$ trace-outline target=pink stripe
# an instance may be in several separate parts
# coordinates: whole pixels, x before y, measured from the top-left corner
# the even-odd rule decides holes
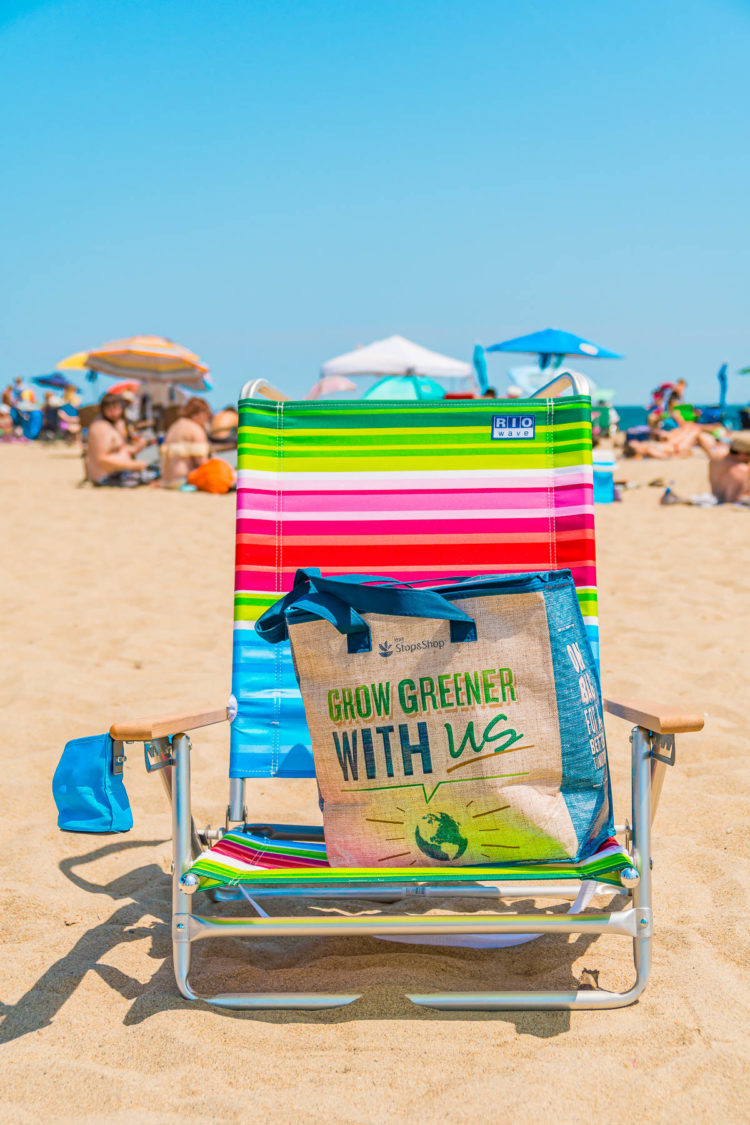
[[[550,518],[554,519],[556,533],[594,528],[594,514],[567,516],[550,512],[539,517],[523,519],[471,519],[449,518],[437,519],[433,516],[423,519],[376,520],[372,519],[337,521],[311,521],[297,520],[284,525],[282,537],[307,537],[324,542],[333,538],[355,535],[390,536],[394,535],[423,534],[437,535],[448,543],[461,533],[472,533],[485,535],[490,550],[495,534],[515,535],[520,543],[528,533],[549,535]],[[239,519],[237,523],[237,534],[265,535],[270,541],[276,538],[277,525],[269,521]]]
[[[388,492],[361,491],[304,493],[285,490],[280,498],[276,493],[242,489],[238,492],[237,505],[238,516],[245,511],[259,511],[275,517],[279,510],[290,513],[346,511],[361,508],[371,511],[391,511],[395,508],[412,511],[425,510],[429,511],[472,508],[477,509],[504,510],[536,508],[547,508],[551,493],[557,505],[585,504],[585,497],[594,495],[592,485],[581,483],[557,485],[550,488],[541,486],[524,489],[473,489],[441,491],[403,490]]]
[[[244,863],[268,868],[277,867],[329,867],[327,860],[320,860],[294,856],[263,852],[248,844],[240,844],[233,841],[221,840],[211,850],[213,854],[225,855]]]

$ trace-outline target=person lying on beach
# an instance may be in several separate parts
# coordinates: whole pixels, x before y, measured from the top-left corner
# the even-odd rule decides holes
[[[638,456],[664,460],[676,457],[686,457],[691,455],[692,449],[697,442],[702,431],[700,425],[693,423],[687,423],[668,432],[658,427],[650,427],[648,437],[635,436],[631,431],[626,431],[626,440],[623,452],[626,457],[634,457]]]
[[[118,395],[104,394],[99,406],[100,414],[89,427],[85,462],[87,479],[97,485],[119,486],[148,483],[158,474],[143,461],[137,459],[136,455],[146,442],[128,443],[124,416],[124,403]]]
[[[750,432],[739,432],[734,435],[729,445],[718,442],[709,434],[701,433],[698,438],[698,443],[709,458],[709,481],[712,493],[720,503],[733,503],[750,498]]]
[[[206,462],[211,455],[208,434],[212,413],[208,404],[203,398],[193,397],[185,404],[181,417],[170,426],[160,449],[161,461],[161,482],[163,486],[176,488],[187,482],[189,473]]]

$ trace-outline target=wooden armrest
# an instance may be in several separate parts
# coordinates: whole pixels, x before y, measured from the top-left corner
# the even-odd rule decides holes
[[[649,701],[619,700],[606,697],[603,701],[604,709],[614,715],[658,733],[671,734],[700,731],[704,725],[703,717],[694,713],[683,712],[676,708]]]
[[[113,739],[125,741],[147,741],[218,723],[227,720],[227,707],[217,709],[193,710],[185,712],[163,714],[131,720],[117,721],[111,725],[109,732]]]

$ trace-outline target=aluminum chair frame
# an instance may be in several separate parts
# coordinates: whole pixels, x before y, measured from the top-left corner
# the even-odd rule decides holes
[[[628,900],[619,910],[574,915],[544,912],[521,914],[451,914],[429,919],[430,934],[616,934],[632,940],[635,980],[627,991],[583,990],[441,992],[406,995],[417,1006],[444,1010],[599,1009],[624,1007],[639,999],[648,981],[651,963],[652,923],[651,828],[667,766],[674,764],[676,733],[701,730],[703,718],[659,706],[604,700],[606,710],[634,723],[631,734],[632,821],[617,830],[632,858],[632,866],[621,873],[622,889]],[[214,937],[260,938],[296,936],[418,936],[425,931],[425,919],[415,914],[389,914],[352,917],[282,916],[221,917],[195,913],[191,908],[199,881],[189,870],[200,849],[222,834],[220,830],[196,834],[191,813],[191,741],[186,731],[228,718],[223,708],[112,724],[110,732],[115,740],[144,742],[148,769],[160,769],[172,806],[173,864],[172,887],[172,938],[175,978],[181,996],[228,1009],[324,1009],[346,1006],[360,997],[355,993],[222,993],[202,996],[189,982],[192,943]],[[281,888],[258,879],[247,886],[252,899],[267,897],[313,899],[350,898],[393,901],[404,895],[475,897],[574,900],[582,884],[547,880],[445,885],[432,885],[425,876],[399,885],[319,884],[309,887],[302,883]],[[534,397],[554,397],[571,388],[576,395],[589,393],[584,378],[566,372],[538,391]],[[246,822],[244,779],[231,779],[226,824]],[[261,396],[281,402],[287,397],[260,378],[243,387],[242,397]],[[236,890],[213,892],[215,902],[237,897]],[[596,888],[617,895],[621,889],[601,882]]]

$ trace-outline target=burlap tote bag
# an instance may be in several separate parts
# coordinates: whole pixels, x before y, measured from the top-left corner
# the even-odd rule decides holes
[[[404,587],[387,580],[357,576],[322,577],[315,569],[297,571],[293,590],[260,617],[258,633],[273,644],[289,636],[310,734],[321,796],[328,858],[332,866],[439,866],[585,859],[613,834],[610,788],[598,677],[569,570],[510,576],[483,576],[427,589]]]

